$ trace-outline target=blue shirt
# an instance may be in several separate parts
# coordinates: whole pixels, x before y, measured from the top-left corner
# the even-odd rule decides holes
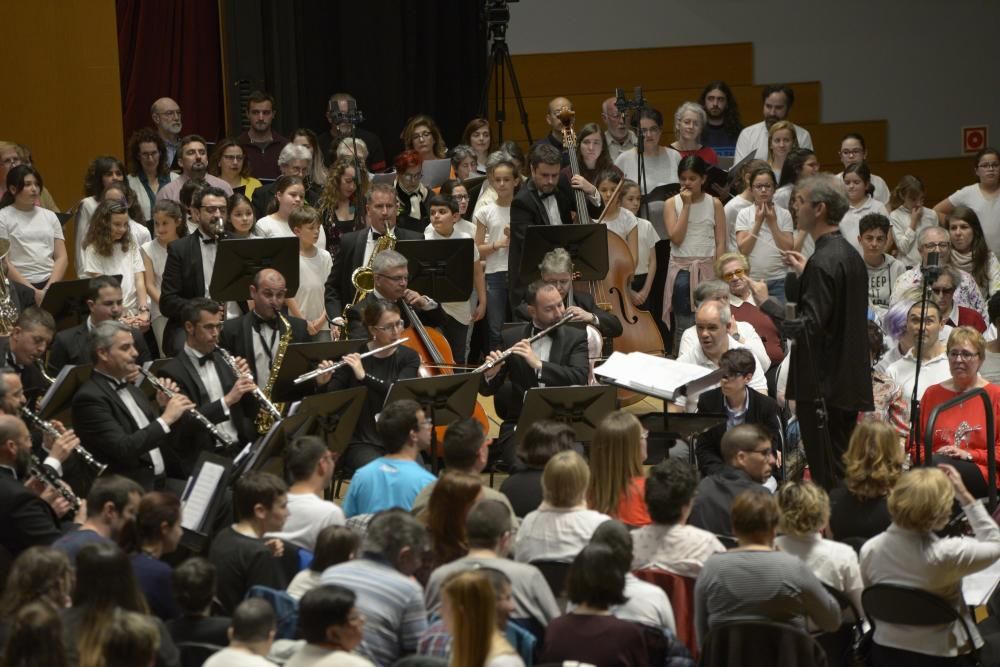
[[[66,534],[53,543],[52,547],[61,551],[67,555],[71,562],[75,562],[76,555],[83,547],[89,544],[103,542],[112,542],[91,529],[79,529]]]
[[[343,506],[346,515],[350,517],[362,514],[374,513],[391,508],[398,507],[409,511],[421,489],[428,484],[434,482],[436,478],[415,461],[380,457],[356,471],[351,481]]]

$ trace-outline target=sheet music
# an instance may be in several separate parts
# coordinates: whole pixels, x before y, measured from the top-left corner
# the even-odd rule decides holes
[[[185,496],[183,504],[182,527],[197,532],[202,525],[206,514],[210,508],[213,496],[225,471],[223,466],[209,461],[205,461],[196,477],[191,478],[185,491]]]
[[[604,363],[594,369],[595,375],[611,379],[616,384],[667,400],[672,400],[682,393],[685,386],[714,372],[704,367],[637,352],[627,353],[614,352]]]
[[[962,580],[962,589],[964,600],[969,607],[976,607],[985,605],[995,590],[1000,582],[1000,561],[996,561],[989,568],[967,575]]]
[[[39,414],[46,408],[58,389],[62,385],[66,378],[72,371],[75,366],[67,365],[61,368],[58,374],[53,382],[45,392],[39,404],[38,410]]]

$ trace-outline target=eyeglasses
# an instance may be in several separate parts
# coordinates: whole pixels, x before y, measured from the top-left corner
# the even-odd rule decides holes
[[[426,139],[431,137],[434,135],[428,131],[421,132],[415,133],[412,136],[413,139]]]
[[[452,198],[458,201],[467,201],[471,198],[467,195],[453,195],[453,197]]]
[[[951,295],[956,291],[956,287],[946,287],[948,288],[940,287],[933,287],[929,289],[935,294],[940,295]]]
[[[1000,170],[1000,163],[994,162],[992,163],[983,163],[978,165],[978,168],[985,170]]]
[[[951,359],[956,360],[960,359],[964,361],[968,361],[974,358],[979,356],[978,353],[966,350],[950,350],[948,353],[948,357]]]
[[[382,332],[400,331],[406,328],[405,324],[402,320],[398,320],[390,324],[376,326],[372,327]]]
[[[759,454],[765,457],[769,458],[772,454],[772,450],[770,446],[753,450],[749,450],[748,453],[752,453]]]
[[[422,172],[418,172],[414,174],[403,173],[398,176],[399,180],[404,180],[410,182],[417,182],[421,180],[423,175]]]
[[[737,277],[743,278],[746,274],[746,269],[740,268],[722,274],[722,278],[726,281],[730,281]]]
[[[944,241],[940,242],[932,242],[924,243],[922,246],[923,249],[931,251],[938,249],[948,249],[951,245],[949,241]]]
[[[408,282],[408,274],[404,274],[399,276],[391,276],[387,274],[377,273],[375,275],[395,283],[400,284]]]
[[[737,372],[733,372],[731,373],[723,374],[720,379],[725,380],[730,380],[743,377],[748,374]]]
[[[224,204],[219,206],[202,206],[198,208],[203,211],[210,213],[224,213],[227,211],[227,207]]]

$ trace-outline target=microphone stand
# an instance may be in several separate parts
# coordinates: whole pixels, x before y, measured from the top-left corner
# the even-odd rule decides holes
[[[922,462],[922,435],[920,427],[920,402],[918,393],[920,371],[922,366],[923,334],[926,319],[927,287],[929,282],[933,284],[940,272],[939,257],[939,252],[929,252],[925,263],[921,265],[921,296],[918,334],[916,344],[916,362],[913,387],[910,399],[910,435],[909,442],[912,449],[911,455],[913,463],[917,465],[929,462]]]
[[[645,200],[648,193],[644,156],[644,140],[640,127],[636,125],[638,132],[636,148],[637,176],[637,182],[640,188],[641,198],[639,217],[648,219],[648,205]],[[615,105],[619,112],[624,116],[631,110],[639,110],[646,107],[646,101],[643,96],[642,87],[637,85],[634,90],[634,99],[630,100],[626,97],[622,88],[616,88],[615,93],[616,100]]]

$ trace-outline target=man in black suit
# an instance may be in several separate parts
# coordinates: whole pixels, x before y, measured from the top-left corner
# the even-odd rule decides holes
[[[41,365],[44,361],[45,353],[52,341],[55,328],[54,318],[47,312],[35,306],[31,306],[20,314],[8,338],[0,338],[0,364],[13,369],[20,376],[22,386],[28,405],[34,408],[38,400],[46,391],[50,383],[44,378]]]
[[[339,336],[340,330],[346,323],[343,317],[343,310],[355,300],[356,290],[350,277],[357,267],[367,266],[375,249],[377,240],[391,230],[397,240],[422,240],[423,236],[414,232],[396,227],[397,205],[395,191],[391,184],[375,183],[368,194],[365,217],[368,227],[362,230],[348,233],[341,237],[339,252],[334,256],[331,271],[326,283],[325,296],[327,315],[331,324],[331,335],[335,338]]]
[[[531,177],[525,186],[520,189],[513,199],[510,212],[510,236],[508,262],[508,292],[512,309],[516,308],[523,298],[524,290],[519,284],[520,273],[531,271],[521,265],[527,226],[569,224],[575,221],[573,212],[575,205],[573,189],[568,179],[560,174],[562,166],[559,150],[547,143],[534,146],[529,156]],[[595,204],[600,205],[600,197],[595,188],[596,199],[591,198]]]
[[[160,310],[168,319],[163,336],[164,356],[174,356],[183,348],[185,337],[181,314],[187,300],[208,295],[208,288],[216,258],[218,235],[223,227],[218,222],[225,219],[227,212],[226,192],[214,187],[207,187],[194,192],[190,209],[191,219],[198,227],[196,231],[170,244],[164,270],[161,289]]]
[[[244,376],[237,378],[235,373],[216,351],[222,327],[223,308],[217,303],[204,297],[190,300],[185,307],[183,317],[187,341],[182,351],[159,370],[159,375],[170,379],[179,387],[180,391],[197,405],[197,409],[234,443],[244,444],[252,441],[257,437],[253,422],[258,408],[252,396],[255,385],[252,380]],[[195,420],[186,420],[179,424],[176,451],[180,460],[182,477],[189,476],[201,451],[215,451],[217,443],[205,427]],[[241,358],[236,358],[237,366],[247,371],[246,362]],[[225,453],[232,455],[240,450]]]
[[[767,432],[774,447],[777,466],[781,467],[781,444],[783,440],[784,426],[780,409],[776,401],[762,393],[749,389],[748,385],[754,374],[756,363],[753,353],[744,348],[735,348],[723,353],[718,365],[723,374],[718,387],[704,392],[698,396],[698,413],[721,414],[727,415],[727,422],[712,428],[699,438],[696,451],[699,470],[704,478],[725,469],[720,442],[727,431],[741,424],[755,424]]]
[[[108,464],[110,472],[120,474],[137,482],[145,489],[162,488],[166,485],[167,469],[166,457],[172,457],[170,462],[172,470],[180,467],[169,444],[176,424],[194,404],[169,380],[163,382],[175,395],[169,399],[161,393],[157,393],[157,401],[164,411],[158,416],[143,392],[126,378],[135,373],[137,356],[130,328],[120,322],[109,320],[95,326],[91,334],[91,354],[94,361],[94,368],[90,378],[73,397],[72,414],[74,428],[82,443],[99,461]]]
[[[92,362],[88,339],[89,333],[95,325],[108,320],[120,320],[123,314],[123,298],[119,281],[115,277],[106,275],[92,278],[88,284],[88,293],[86,301],[90,314],[84,323],[59,332],[55,336],[51,349],[48,362],[49,374],[55,377],[64,366],[88,364]],[[152,360],[152,355],[141,333],[137,329],[132,329],[133,341],[138,353],[138,363],[142,364]]]
[[[363,321],[364,311],[369,304],[380,299],[395,303],[406,302],[424,325],[439,327],[442,323],[444,314],[440,304],[429,297],[408,289],[408,260],[402,255],[392,250],[385,250],[377,255],[372,262],[374,289],[358,304],[350,306],[347,311],[347,329],[349,339],[368,338],[368,331]],[[400,314],[406,327],[410,327],[411,322],[404,308]]]
[[[531,321],[522,328],[505,331],[503,335],[504,348],[513,351],[506,359],[484,372],[479,392],[487,396],[495,394],[505,381],[509,381],[512,389],[512,403],[506,419],[502,425],[496,447],[503,462],[510,467],[515,461],[513,431],[520,416],[525,392],[534,386],[556,387],[586,384],[589,370],[587,343],[585,333],[568,325],[557,328],[544,337],[530,344],[526,341],[535,333],[560,321],[566,313],[562,297],[554,286],[536,280],[528,286],[525,296]],[[487,361],[499,361],[502,352],[494,350],[487,357]]]

